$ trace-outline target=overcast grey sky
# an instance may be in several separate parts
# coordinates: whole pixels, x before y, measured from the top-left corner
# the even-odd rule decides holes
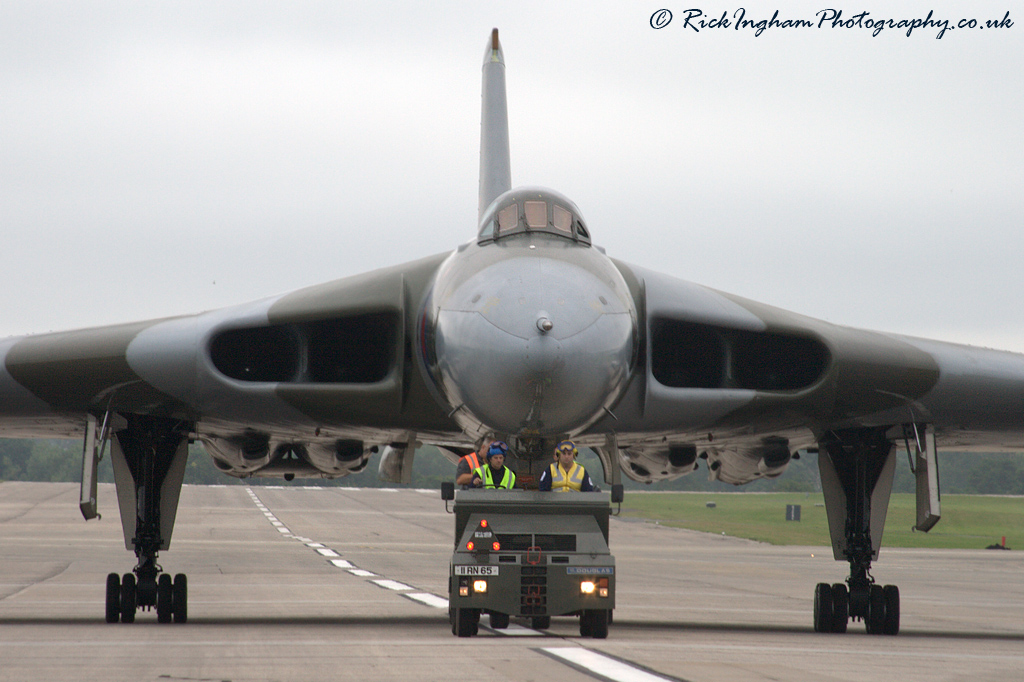
[[[685,9],[701,6],[707,19],[745,7],[747,19],[770,19],[778,5],[764,3],[504,2],[360,3],[328,2],[0,2],[0,336],[106,324],[218,308],[451,249],[475,235],[481,62],[491,27],[499,27],[507,65],[513,184],[549,185],[577,202],[597,243],[622,260],[840,324],[1024,351],[1024,22],[1023,3],[786,2],[778,18],[816,20],[829,7],[876,18],[1002,19],[1009,10],[1012,28],[918,30],[850,28],[740,30],[685,28]],[[660,7],[673,10],[672,24],[653,30],[650,15]]]

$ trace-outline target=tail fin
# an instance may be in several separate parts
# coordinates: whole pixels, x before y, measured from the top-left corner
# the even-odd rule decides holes
[[[483,69],[480,161],[478,220],[482,218],[484,212],[493,200],[511,188],[511,180],[507,104],[505,82],[505,65],[498,37],[498,29],[494,28],[484,56]]]

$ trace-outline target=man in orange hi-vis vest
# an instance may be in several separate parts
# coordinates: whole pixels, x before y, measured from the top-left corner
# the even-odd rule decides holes
[[[456,474],[456,484],[466,488],[471,486],[473,477],[473,471],[486,462],[485,457],[493,438],[490,434],[482,438],[478,445],[477,450],[461,458],[458,463]]]

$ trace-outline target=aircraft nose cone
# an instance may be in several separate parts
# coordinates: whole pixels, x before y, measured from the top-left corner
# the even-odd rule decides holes
[[[562,345],[558,340],[546,335],[544,331],[536,336],[527,340],[523,345],[523,359],[526,369],[538,376],[546,376],[554,373],[561,369],[564,364],[562,357],[563,352]]]
[[[494,263],[467,280],[439,306],[435,334],[438,362],[444,390],[462,415],[500,432],[523,435],[577,433],[595,420],[618,396],[628,378],[633,353],[634,315],[630,303],[612,283],[579,265],[549,258],[516,258]]]

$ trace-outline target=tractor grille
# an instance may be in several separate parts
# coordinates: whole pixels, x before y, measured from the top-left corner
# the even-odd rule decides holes
[[[547,615],[547,566],[523,566],[521,574],[520,599],[521,606],[520,610],[522,615],[526,616]]]
[[[504,534],[498,533],[495,538],[501,545],[503,551],[525,551],[535,547],[544,552],[576,552],[576,535],[570,534]]]

